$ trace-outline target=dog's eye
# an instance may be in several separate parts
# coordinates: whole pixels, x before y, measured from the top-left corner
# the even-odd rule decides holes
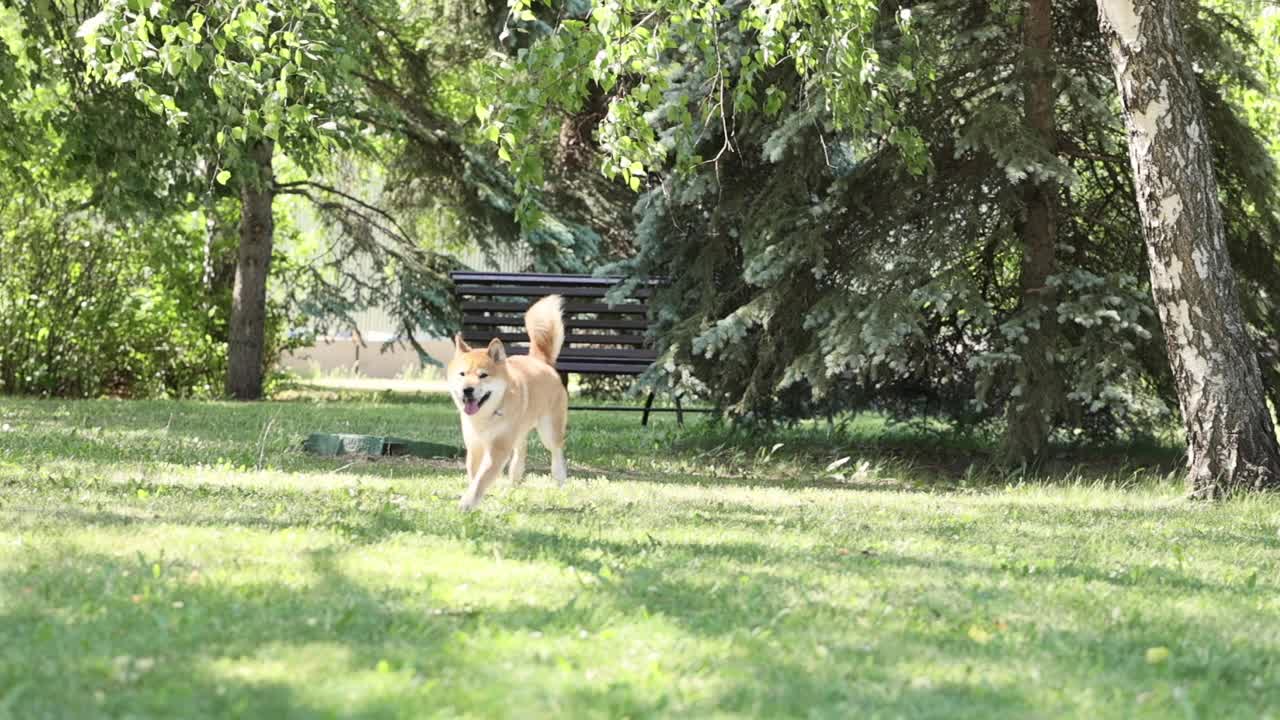
[[[465,377],[466,373],[465,371],[461,371],[457,374],[459,374],[459,376]]]
[[[479,373],[478,377],[482,379],[489,377],[487,373]]]

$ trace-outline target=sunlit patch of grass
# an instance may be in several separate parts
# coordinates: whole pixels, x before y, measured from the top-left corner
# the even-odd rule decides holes
[[[1280,502],[1265,495],[1207,507],[1185,502],[1165,456],[1114,450],[1107,461],[1066,459],[1036,476],[995,470],[980,443],[890,428],[874,417],[855,418],[837,433],[821,424],[748,435],[697,420],[682,429],[667,415],[641,430],[636,414],[586,413],[571,418],[571,483],[561,490],[546,475],[547,455],[534,443],[528,481],[518,489],[500,485],[475,514],[456,511],[463,481],[460,462],[311,457],[298,448],[309,431],[346,431],[460,442],[455,412],[444,400],[348,394],[344,399],[256,403],[0,401],[0,514],[0,717],[816,717],[1265,717],[1280,705]]]

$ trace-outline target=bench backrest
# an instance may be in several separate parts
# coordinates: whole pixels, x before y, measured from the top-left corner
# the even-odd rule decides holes
[[[483,346],[496,337],[506,343],[509,354],[526,354],[528,339],[523,326],[523,313],[538,298],[554,294],[563,295],[566,338],[556,365],[559,371],[585,374],[636,375],[647,369],[658,357],[645,333],[649,325],[649,303],[653,287],[661,283],[657,279],[640,284],[622,303],[608,305],[603,298],[621,279],[579,275],[458,271],[451,273],[463,313],[462,332],[464,339],[473,346]]]

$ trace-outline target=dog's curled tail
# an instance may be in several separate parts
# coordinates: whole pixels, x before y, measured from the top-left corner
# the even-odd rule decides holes
[[[550,295],[539,300],[528,309],[525,315],[525,327],[531,342],[530,356],[553,366],[560,352],[564,340],[565,332],[562,314],[562,298],[558,295]]]

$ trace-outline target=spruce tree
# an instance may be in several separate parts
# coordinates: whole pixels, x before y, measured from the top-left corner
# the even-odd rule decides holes
[[[611,98],[595,136],[608,172],[639,190],[636,256],[612,270],[672,277],[658,317],[663,356],[648,381],[694,388],[745,419],[795,417],[831,409],[873,406],[906,414],[933,413],[968,423],[1020,418],[1031,407],[1046,420],[1030,439],[1009,442],[1024,459],[1035,459],[1051,429],[1065,439],[1141,432],[1163,424],[1177,398],[1152,298],[1131,169],[1107,51],[1093,2],[1053,3],[1051,51],[1043,47],[1020,3],[847,4],[832,18],[808,5],[695,6],[674,2],[625,2],[587,17],[567,13],[558,30],[503,69],[508,92],[490,120],[517,174],[543,152],[535,141],[550,136],[548,106],[576,112],[597,89]],[[1251,79],[1236,50],[1251,41],[1234,17],[1187,2],[1188,42],[1216,153],[1229,251],[1256,261],[1241,264],[1247,321],[1255,334],[1273,329],[1278,288],[1275,172],[1257,135],[1225,97]],[[1052,219],[1035,272],[1027,272],[1030,204],[1039,203]],[[1042,121],[1051,105],[1052,128]]]

